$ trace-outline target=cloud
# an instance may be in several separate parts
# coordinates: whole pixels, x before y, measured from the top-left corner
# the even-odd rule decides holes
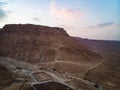
[[[0,2],[11,3],[9,2],[14,2],[16,0],[1,0]]]
[[[35,21],[40,21],[40,19],[41,18],[35,17],[33,18],[31,19]]]
[[[1,8],[6,4],[8,3],[4,2],[0,2],[0,20],[3,19],[7,16],[7,12],[3,9]]]
[[[0,8],[0,19],[4,18],[6,16],[6,12]]]
[[[1,2],[0,0],[0,7],[1,7],[6,4],[8,3],[4,2]]]
[[[71,20],[75,20],[81,18],[81,15],[82,17],[84,13],[79,9],[74,9],[64,8],[60,8],[56,5],[56,1],[54,0],[52,0],[50,4],[50,14],[54,17],[58,19]]]
[[[106,22],[104,23],[100,23],[96,25],[92,26],[88,26],[87,29],[92,29],[97,28],[101,28],[112,25],[115,23],[113,22]]]
[[[96,26],[99,27],[101,28],[107,26],[114,24],[114,22],[107,22],[105,23],[101,23]]]

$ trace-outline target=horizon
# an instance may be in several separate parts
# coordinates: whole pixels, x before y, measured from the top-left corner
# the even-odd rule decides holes
[[[102,40],[111,40],[120,41],[120,34],[119,36],[120,30],[120,18],[119,14],[120,14],[119,7],[120,3],[119,0],[99,0],[101,1],[94,0],[88,1],[90,0],[81,0],[73,1],[65,0],[67,1],[61,0],[47,0],[43,1],[37,0],[1,0],[0,3],[0,28],[7,24],[26,24],[28,23],[38,25],[43,25],[53,27],[60,27],[65,29],[67,33],[71,36],[80,37],[89,39]]]

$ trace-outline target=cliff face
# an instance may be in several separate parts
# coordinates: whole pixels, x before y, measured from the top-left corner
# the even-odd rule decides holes
[[[72,69],[70,72],[76,72],[84,70],[85,68],[89,68],[90,66],[95,64],[99,62],[100,60],[100,55],[90,51],[86,49],[87,48],[83,46],[78,43],[72,38],[67,34],[65,30],[61,28],[44,26],[28,24],[14,24],[10,25],[8,25],[4,26],[2,30],[0,32],[0,56],[4,57],[8,57],[27,62],[33,64],[38,64],[39,67],[40,65],[40,68],[49,68],[47,69],[54,68],[58,69],[62,72],[63,72],[69,71],[70,65]],[[41,67],[42,65],[45,67]]]
[[[69,36],[63,28],[52,27],[44,26],[37,25],[27,24],[23,25],[25,24],[11,24],[9,25],[5,25],[2,30],[1,33],[12,33],[21,34],[19,35],[24,34],[29,34],[44,35],[58,35]]]

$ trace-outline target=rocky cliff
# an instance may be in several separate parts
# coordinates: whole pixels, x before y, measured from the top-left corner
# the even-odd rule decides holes
[[[1,31],[1,33],[10,33],[8,34],[13,33],[15,33],[20,35],[24,34],[28,34],[43,35],[58,35],[69,36],[63,28],[53,27],[44,26],[40,25],[25,24],[11,24],[9,25],[5,25]]]

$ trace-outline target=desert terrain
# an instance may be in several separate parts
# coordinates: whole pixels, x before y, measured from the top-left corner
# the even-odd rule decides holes
[[[40,25],[26,24],[8,24],[10,25],[5,25],[0,31],[0,85],[1,83],[0,88],[2,90],[119,90],[120,88],[120,70],[119,66],[120,62],[120,42],[118,41],[106,41],[94,40],[90,40],[79,38],[69,36],[66,31],[62,28],[45,26]]]

